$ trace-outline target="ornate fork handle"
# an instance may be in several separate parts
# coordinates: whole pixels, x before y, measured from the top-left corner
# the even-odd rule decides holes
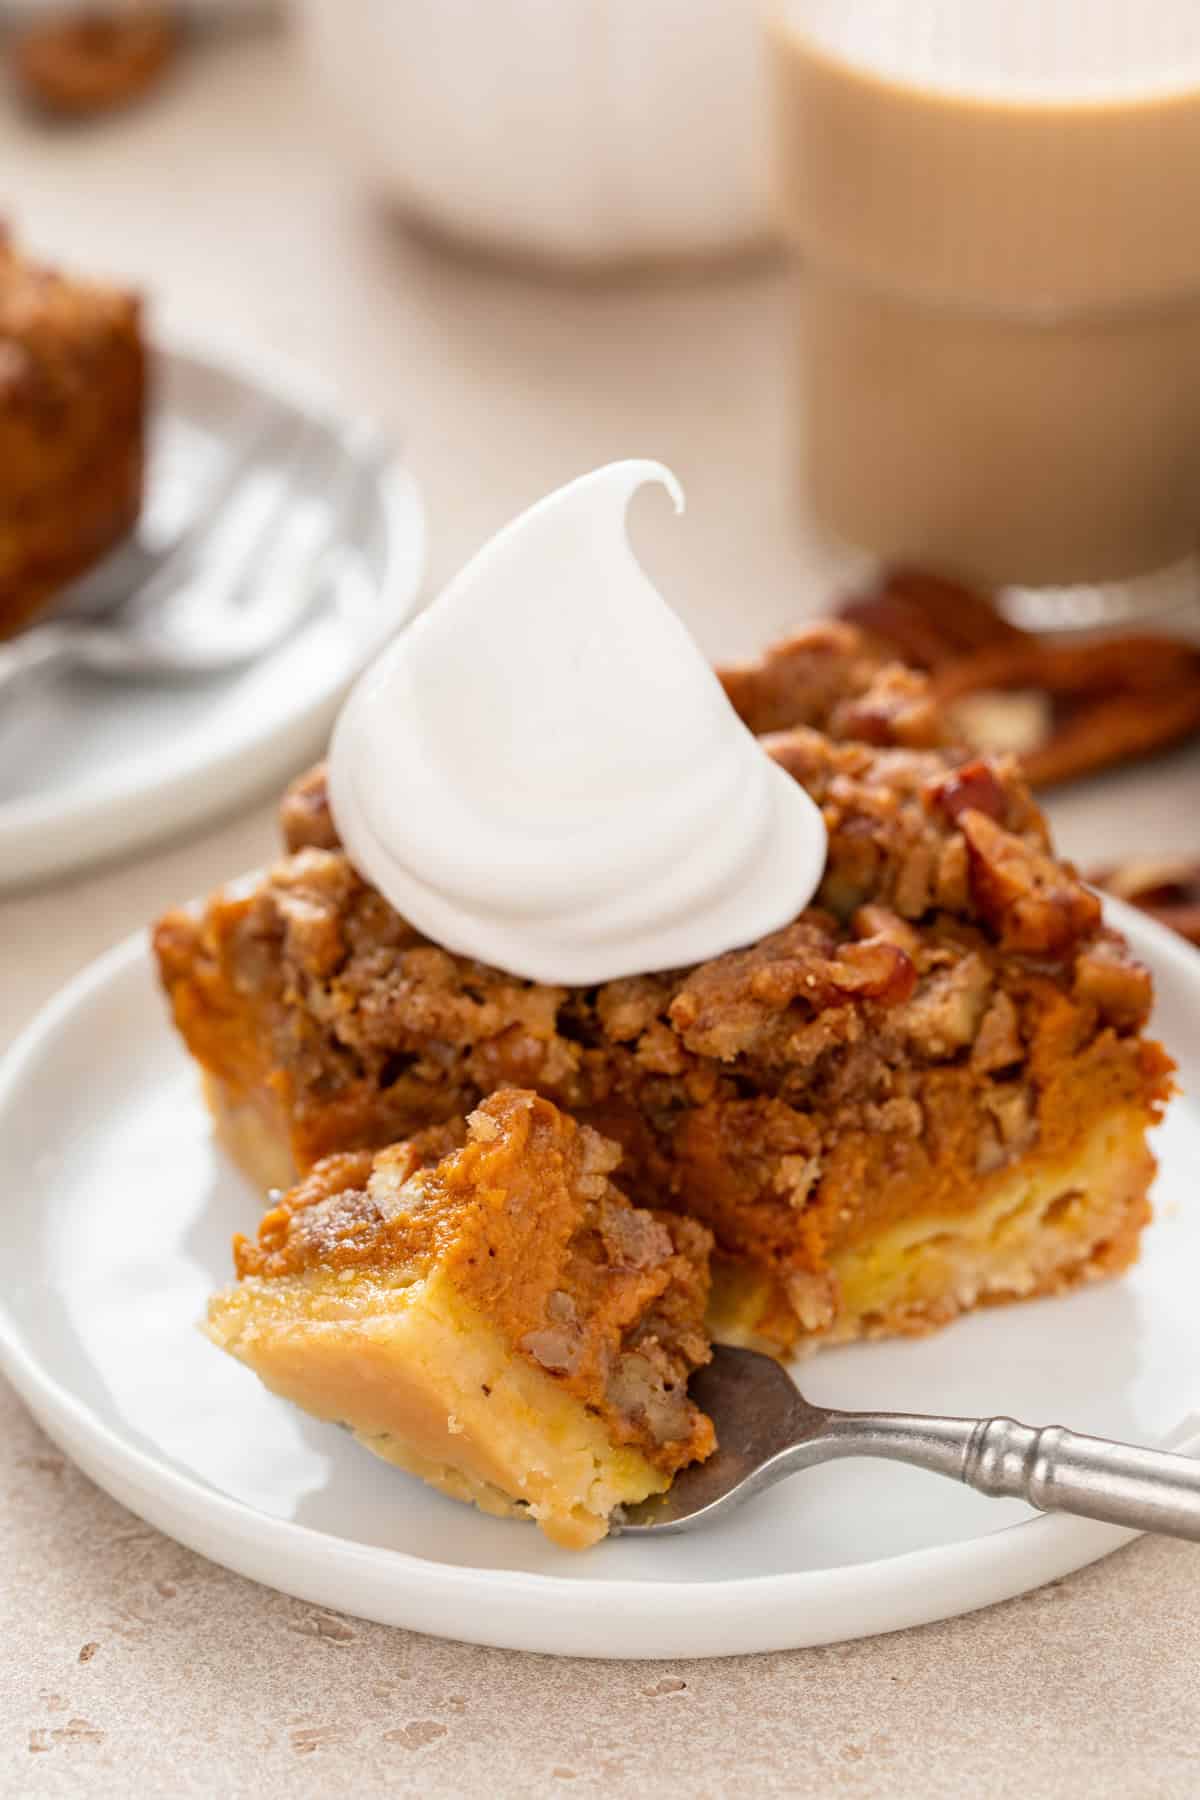
[[[1006,1417],[976,1420],[893,1414],[833,1414],[827,1425],[836,1456],[869,1455],[908,1463],[954,1477],[988,1496],[1020,1498],[1042,1511],[1061,1511],[1121,1526],[1200,1541],[1200,1459],[1078,1434],[1058,1426],[1033,1428]]]

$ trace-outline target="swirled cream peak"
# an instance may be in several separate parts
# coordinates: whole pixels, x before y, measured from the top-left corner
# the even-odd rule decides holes
[[[499,532],[361,678],[337,721],[330,758],[330,800],[341,839],[354,866],[421,932],[454,951],[541,982],[581,985],[703,961],[785,924],[806,905],[820,879],[826,850],[822,816],[802,789],[771,761],[734,713],[717,679],[688,633],[643,572],[628,542],[625,511],[632,495],[644,482],[661,481],[682,511],[683,494],[671,471],[652,461],[625,461],[598,469],[546,497]]]

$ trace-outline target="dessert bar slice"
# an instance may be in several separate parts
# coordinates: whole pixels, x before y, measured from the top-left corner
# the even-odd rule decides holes
[[[282,1180],[335,1150],[378,1146],[467,1113],[498,1086],[532,1087],[623,1146],[622,1185],[635,1202],[699,1217],[717,1239],[714,1324],[718,1334],[773,1347],[932,1329],[974,1305],[1060,1290],[1119,1270],[1135,1257],[1154,1166],[1145,1138],[1170,1090],[1170,1060],[1147,1035],[1151,979],[1101,918],[1099,900],[1053,852],[1045,823],[1015,765],[895,740],[932,736],[915,687],[886,680],[862,660],[844,626],[805,655],[797,648],[763,723],[800,708],[823,722],[764,735],[763,745],[821,805],[830,841],[818,902],[782,931],[697,967],[574,989],[530,983],[427,942],[357,875],[340,847],[319,770],[295,786],[283,809],[290,854],[244,892],[216,895],[201,915],[172,913],[157,928],[158,961],[180,1031],[204,1071],[216,1118],[239,1160],[261,1180]],[[753,710],[754,671],[743,671],[741,701]]]
[[[134,527],[142,498],[146,361],[137,298],[118,289],[77,281],[24,260],[0,231],[0,639],[20,628],[62,586],[77,576]]]
[[[611,1182],[620,1150],[531,1092],[509,1089],[489,1096],[467,1122],[438,1127],[405,1144],[329,1157],[265,1215],[256,1241],[235,1240],[238,1281],[209,1305],[208,1334],[277,1392],[320,1418],[345,1422],[369,1450],[492,1514],[530,1516],[558,1544],[583,1548],[603,1536],[614,1508],[664,1490],[677,1469],[712,1452],[714,1429],[687,1397],[688,1374],[710,1356],[703,1320],[708,1291],[709,1233],[690,1219],[635,1209]]]

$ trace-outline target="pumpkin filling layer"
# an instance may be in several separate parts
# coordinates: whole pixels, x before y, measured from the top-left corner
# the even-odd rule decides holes
[[[675,1470],[712,1452],[713,1427],[687,1398],[687,1377],[709,1354],[702,1321],[708,1292],[708,1233],[694,1222],[633,1208],[609,1180],[620,1151],[531,1093],[507,1090],[490,1097],[463,1128],[448,1125],[383,1151],[330,1157],[264,1217],[256,1242],[236,1241],[239,1282],[210,1303],[208,1330],[214,1341],[251,1367],[268,1387],[320,1418],[345,1422],[373,1452],[489,1512],[526,1514],[560,1544],[581,1548],[603,1536],[614,1508],[666,1489]]]

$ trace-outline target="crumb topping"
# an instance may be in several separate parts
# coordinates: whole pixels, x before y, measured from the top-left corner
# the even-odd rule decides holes
[[[830,840],[827,866],[814,905],[779,933],[695,967],[571,989],[533,984],[429,944],[358,877],[338,845],[319,769],[292,789],[283,810],[291,853],[246,896],[215,899],[202,920],[176,913],[160,924],[156,947],[179,1024],[196,1055],[235,1089],[270,1090],[284,1111],[299,1167],[350,1143],[374,1147],[471,1113],[497,1087],[535,1090],[622,1146],[621,1184],[638,1204],[676,1209],[711,1226],[722,1253],[776,1273],[800,1319],[829,1313],[828,1257],[908,1210],[951,1212],[979,1200],[979,1183],[1025,1155],[1061,1156],[1105,1107],[1125,1102],[1153,1116],[1169,1089],[1169,1059],[1140,1036],[1150,1012],[1151,981],[1122,940],[1102,927],[1098,901],[1069,864],[1053,858],[1045,822],[1013,758],[972,758],[947,746],[841,741],[807,724],[765,736],[764,746],[821,807]],[[847,692],[846,645],[834,632],[825,662],[810,649],[788,666],[811,682],[811,714],[827,723]],[[561,1361],[570,1334],[564,1319],[538,1320],[536,1345]],[[758,676],[747,671],[736,702],[750,712]]]
[[[733,708],[755,734],[762,735],[802,725],[817,728],[835,740],[848,739],[874,744],[928,747],[945,742],[944,727],[927,676],[883,656],[854,625],[819,620],[770,648],[760,659],[717,671]]]

